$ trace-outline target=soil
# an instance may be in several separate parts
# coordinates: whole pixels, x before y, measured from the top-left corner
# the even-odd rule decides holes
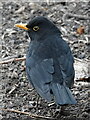
[[[61,115],[57,118],[57,117],[60,111],[61,106],[56,105],[54,102],[50,103],[49,103],[38,95],[29,82],[28,82],[25,70],[25,61],[16,61],[10,62],[7,64],[0,64],[0,73],[1,77],[0,84],[0,108],[8,109],[17,110],[34,114],[35,115],[56,118],[58,120],[89,120],[90,116],[90,103],[89,101],[90,91],[89,89],[90,83],[86,81],[76,81],[78,77],[78,79],[86,77],[89,77],[89,72],[88,67],[89,67],[90,53],[89,55],[90,49],[90,44],[89,40],[90,36],[88,26],[89,28],[90,22],[89,16],[90,14],[90,2],[72,2],[68,3],[64,2],[52,2],[54,3],[42,2],[35,3],[27,2],[13,2],[8,1],[6,2],[0,2],[0,8],[2,17],[0,25],[0,31],[1,39],[0,43],[1,55],[0,61],[7,60],[13,58],[19,58],[24,57],[26,56],[26,52],[28,48],[30,40],[27,35],[25,31],[15,27],[14,25],[17,23],[26,23],[34,17],[37,16],[43,16],[47,17],[61,30],[63,39],[66,40],[71,48],[73,54],[77,61],[78,60],[80,64],[77,65],[76,64],[76,68],[77,77],[75,77],[75,83],[73,88],[72,91],[77,101],[77,105],[68,105],[65,110],[68,113],[65,115]],[[27,115],[14,112],[6,111],[2,110],[4,111],[0,111],[0,119],[3,120],[45,120],[42,118],[37,118],[35,117],[33,118]],[[81,72],[77,72],[82,69],[78,69],[77,71],[78,66],[83,63],[84,62],[85,62],[84,67],[87,69],[82,76],[79,76]],[[77,29],[81,26],[85,27],[84,28],[84,30],[81,35],[77,33]],[[87,15],[88,18],[86,18]]]

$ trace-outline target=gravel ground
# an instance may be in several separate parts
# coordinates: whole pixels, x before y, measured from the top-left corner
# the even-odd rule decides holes
[[[47,17],[56,24],[61,31],[62,33],[62,37],[67,41],[71,48],[74,57],[81,63],[76,66],[76,71],[78,70],[77,69],[80,64],[82,65],[83,61],[87,61],[86,62],[83,67],[87,67],[87,63],[90,59],[90,43],[88,40],[90,37],[89,32],[90,32],[88,28],[90,24],[90,18],[89,20],[90,10],[90,3],[84,2],[86,3],[82,2],[74,3],[75,2],[67,3],[64,2],[60,3],[54,3],[46,4],[48,3],[44,3],[16,2],[2,2],[2,5],[0,2],[0,8],[2,12],[2,28],[0,31],[2,41],[0,45],[1,51],[1,57],[0,61],[15,58],[25,57],[29,42],[30,41],[25,31],[14,27],[15,23],[26,23],[31,19],[36,16],[43,16]],[[58,106],[53,103],[49,103],[41,98],[28,82],[26,75],[25,68],[25,61],[12,61],[14,62],[10,62],[7,64],[0,64],[1,68],[0,69],[1,73],[0,88],[0,107],[7,109],[20,110],[18,111],[28,112],[39,115],[55,118],[58,114],[60,110],[60,106]],[[66,107],[66,111],[70,112],[71,113],[66,116],[67,115],[61,115],[57,120],[89,120],[90,115],[89,112],[90,109],[89,104],[90,104],[89,99],[89,92],[90,94],[89,88],[90,84],[87,82],[76,82],[77,77],[80,78],[79,76],[75,77],[75,84],[72,90],[75,97],[77,101],[77,105],[70,105]],[[27,115],[13,112],[0,111],[0,119],[3,120],[35,120],[35,118],[32,118]],[[76,32],[77,28],[81,27],[79,26],[84,26],[84,31],[81,35]],[[84,71],[84,75],[81,77],[86,77],[88,76],[88,72]],[[37,120],[44,120],[41,118],[37,118]],[[88,16],[88,18],[87,18],[83,16]],[[0,28],[1,28],[1,24],[0,23]],[[80,68],[78,71],[81,70]]]

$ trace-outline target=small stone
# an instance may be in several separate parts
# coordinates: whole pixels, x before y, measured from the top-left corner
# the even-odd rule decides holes
[[[36,10],[31,10],[31,14],[33,14],[35,11]]]
[[[24,66],[25,65],[25,61],[22,61],[21,65]]]
[[[73,46],[74,48],[78,48],[78,44],[74,44]]]
[[[49,107],[55,105],[55,102],[53,102],[51,103],[48,104]]]
[[[13,71],[12,76],[11,74],[11,78],[18,78],[18,76],[17,72]]]
[[[29,103],[30,107],[36,106],[34,105],[36,104],[35,101],[29,101]]]
[[[21,13],[25,10],[25,6],[20,7],[17,11],[14,12],[17,13]]]
[[[3,118],[1,114],[0,116],[0,120]]]
[[[13,68],[11,67],[10,66],[9,71],[13,71]]]
[[[81,116],[87,118],[85,117],[89,117],[89,114],[87,112],[83,112],[81,115]]]
[[[60,20],[58,20],[57,23],[62,23],[62,21]]]
[[[76,91],[74,93],[76,96],[80,96],[80,93],[77,91]]]
[[[24,82],[19,83],[21,84],[21,87],[24,87],[25,86]]]
[[[85,58],[85,53],[81,53],[78,57],[81,59]]]

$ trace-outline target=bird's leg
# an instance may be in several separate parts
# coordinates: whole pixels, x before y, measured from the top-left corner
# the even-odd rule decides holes
[[[67,106],[66,105],[62,105],[64,106],[61,106],[61,108],[59,112],[55,117],[58,119],[59,118],[62,116],[69,116],[70,114],[70,112],[65,110]]]
[[[38,95],[37,94],[37,99],[36,108],[38,108],[38,105],[40,96]]]
[[[62,114],[65,110],[66,106],[61,106],[60,114],[61,112]]]
[[[66,116],[67,116],[71,113],[70,112],[65,110],[67,106],[68,105],[64,105],[60,107],[62,108],[61,109],[60,114]]]

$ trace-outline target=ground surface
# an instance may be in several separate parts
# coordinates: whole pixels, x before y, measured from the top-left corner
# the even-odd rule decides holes
[[[14,27],[15,24],[20,22],[25,23],[30,19],[31,19],[35,16],[42,15],[47,17],[50,19],[58,26],[62,33],[62,37],[67,41],[71,48],[74,57],[78,59],[79,63],[76,62],[76,66],[75,67],[77,75],[74,80],[88,76],[88,61],[90,58],[90,53],[89,55],[90,50],[89,46],[90,44],[88,40],[89,39],[90,39],[88,26],[90,25],[89,19],[81,16],[88,16],[90,12],[90,3],[66,3],[68,4],[62,3],[52,3],[47,5],[47,3],[34,3],[36,4],[24,2],[26,3],[20,2],[22,3],[16,2],[18,3],[12,2],[2,2],[2,5],[0,2],[0,8],[2,12],[2,30],[0,31],[2,40],[2,44],[0,45],[1,51],[1,56],[2,56],[0,60],[6,60],[10,58],[17,58],[24,57],[28,48],[29,40],[25,31]],[[2,64],[0,69],[1,73],[0,88],[0,106],[3,108],[17,110],[25,112],[31,112],[29,113],[55,118],[60,110],[60,106],[56,106],[56,105],[51,103],[47,103],[47,102],[38,96],[36,92],[29,83],[26,76],[25,69],[25,61],[15,61],[7,64]],[[89,110],[90,112],[89,101],[89,86],[90,86],[88,82],[76,82],[75,80],[75,84],[73,88],[73,93],[75,97],[77,100],[77,105],[68,106],[65,110],[71,113],[69,114],[68,112],[68,116],[63,115],[58,118],[58,120],[89,120],[90,115]],[[13,112],[0,111],[1,112],[0,117],[1,120],[35,120],[35,118],[30,118],[27,114],[27,116],[24,114],[20,114]],[[84,26],[84,33],[81,35],[77,34],[76,31],[80,26]],[[86,67],[85,69],[86,71],[77,68],[83,64],[85,64],[81,67]],[[38,101],[38,107],[37,104],[37,99]],[[82,75],[83,71],[85,73]],[[73,14],[77,16],[73,16],[73,15]],[[43,120],[42,117],[41,120]]]

